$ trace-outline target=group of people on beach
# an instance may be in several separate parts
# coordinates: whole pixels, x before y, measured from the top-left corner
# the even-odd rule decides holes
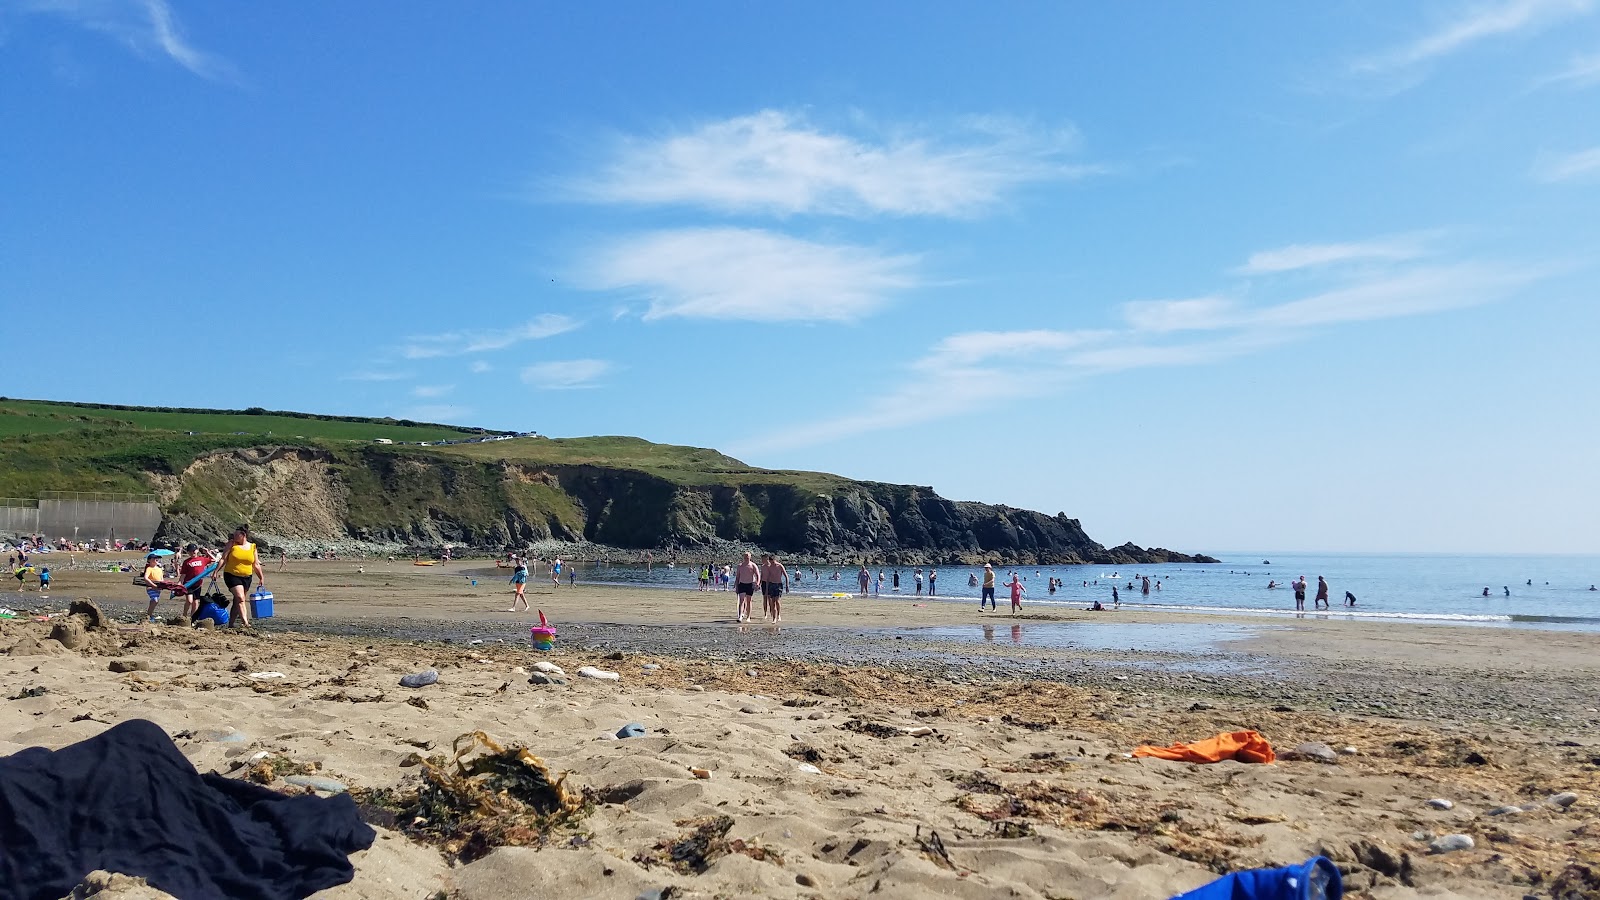
[[[1324,576],[1319,575],[1314,600],[1314,609],[1331,609],[1330,588]],[[1304,611],[1304,605],[1308,591],[1308,584],[1306,576],[1302,575],[1290,582],[1297,611]],[[1352,592],[1346,590],[1344,600],[1345,607],[1356,607],[1357,599]],[[1268,589],[1275,589],[1280,585],[1274,580],[1269,580]]]
[[[192,622],[209,619],[219,626],[250,627],[249,593],[254,582],[264,587],[266,582],[257,545],[251,541],[249,526],[241,524],[233,532],[227,545],[219,549],[200,548],[196,543],[187,543],[174,573],[168,573],[166,566],[167,553],[150,552],[136,583],[145,588],[148,600],[146,616],[151,623],[157,622],[156,611],[163,591],[167,591],[171,599],[184,602],[183,616]],[[219,579],[226,590],[222,604],[203,599],[209,590],[215,592]]]

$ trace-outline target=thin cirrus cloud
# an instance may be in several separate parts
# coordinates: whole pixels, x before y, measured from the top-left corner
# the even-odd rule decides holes
[[[343,380],[365,382],[388,382],[404,380],[413,377],[411,373],[386,370],[364,370],[355,372],[342,376]]]
[[[732,450],[739,454],[828,442],[925,421],[930,417],[960,415],[1025,398],[1053,395],[1082,380],[1133,370],[1213,364],[1300,339],[1320,328],[1441,312],[1498,301],[1544,274],[1540,268],[1499,264],[1391,261],[1376,270],[1330,270],[1322,288],[1273,303],[1251,305],[1224,295],[1120,304],[1122,327],[1093,330],[1024,329],[962,332],[948,336],[935,346],[935,352],[907,366],[902,382],[872,391],[873,398],[852,412],[797,428],[775,430]]]
[[[1296,244],[1253,253],[1237,271],[1241,274],[1272,274],[1344,263],[1361,262],[1393,262],[1413,259],[1423,255],[1425,251],[1422,238],[1417,234],[1357,242],[1310,244]]]
[[[1355,62],[1351,67],[1357,74],[1386,74],[1408,69],[1449,56],[1490,39],[1536,30],[1563,20],[1588,13],[1594,8],[1594,0],[1501,0],[1495,3],[1465,5],[1459,14],[1441,23],[1432,30],[1409,42]]]
[[[567,316],[555,314],[542,314],[526,322],[502,329],[447,332],[413,336],[404,340],[398,351],[407,359],[420,359],[471,354],[505,349],[519,343],[546,338],[572,331],[579,327],[579,322]]]
[[[166,0],[22,0],[19,7],[23,12],[56,15],[84,28],[114,38],[141,56],[161,56],[169,59],[196,75],[215,80],[236,78],[234,67],[220,57],[197,48],[185,37],[182,26]]]
[[[971,119],[956,135],[941,140],[900,134],[873,140],[818,129],[796,114],[771,109],[719,121],[656,139],[623,139],[609,164],[596,176],[571,182],[566,187],[577,199],[603,203],[689,206],[734,213],[968,217],[996,205],[1011,191],[1025,184],[1083,178],[1107,171],[1103,167],[1072,162],[1067,158],[1079,142],[1071,128],[1042,133],[999,118]]]
[[[547,390],[582,389],[597,387],[601,378],[610,373],[615,367],[610,361],[597,359],[574,359],[568,360],[543,362],[525,367],[521,370],[520,376],[523,383],[535,388]]]
[[[413,388],[411,392],[414,397],[425,399],[432,399],[442,397],[453,391],[455,386],[453,385],[420,385]]]
[[[1571,153],[1546,156],[1535,163],[1532,174],[1536,180],[1546,183],[1553,183],[1592,179],[1600,176],[1600,145],[1588,149]]]
[[[1584,88],[1600,84],[1600,53],[1592,55],[1576,57],[1563,69],[1547,77],[1539,82],[1539,86],[1553,85],[1574,88]]]
[[[855,245],[813,242],[761,229],[717,227],[667,230],[627,238],[602,249],[589,260],[578,277],[591,289],[630,292],[646,303],[645,320],[676,317],[767,322],[855,320],[884,306],[896,292],[920,285],[915,256],[887,254]]]

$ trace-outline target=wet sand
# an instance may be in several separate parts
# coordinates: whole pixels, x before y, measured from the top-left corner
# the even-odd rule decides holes
[[[404,784],[406,755],[478,729],[527,746],[576,783],[612,797],[541,849],[506,847],[464,865],[393,829],[357,861],[358,881],[324,895],[338,898],[588,896],[625,898],[672,884],[675,897],[778,896],[1167,897],[1231,868],[1288,863],[1325,851],[1349,871],[1353,896],[1589,896],[1576,864],[1600,858],[1600,640],[1590,635],[1516,629],[1151,613],[1030,610],[1020,621],[957,604],[787,598],[783,627],[732,625],[732,593],[533,584],[529,599],[560,627],[558,650],[536,655],[525,643],[530,616],[506,614],[511,589],[500,579],[470,580],[443,567],[324,561],[268,572],[278,611],[253,634],[209,633],[129,623],[75,652],[41,640],[48,623],[0,622],[0,670],[7,685],[46,692],[0,705],[0,751],[70,744],[128,716],[150,718],[172,733],[234,727],[246,742],[179,741],[201,770],[229,771],[241,754],[271,750],[360,789]],[[1136,744],[1192,740],[1246,727],[1262,731],[1281,751],[1308,740],[1357,750],[1333,763],[1197,765],[1125,758]],[[691,818],[730,815],[728,839],[739,842],[697,874],[665,866],[651,848],[684,835]],[[144,605],[129,576],[58,569],[53,608],[88,595],[132,618]],[[532,686],[521,672],[536,660],[617,670],[621,681]],[[1417,834],[1472,834],[1477,849],[1433,856]],[[430,665],[441,671],[440,683],[415,693],[397,686],[399,675]],[[144,658],[151,670],[119,675],[106,671],[109,657]],[[631,721],[651,734],[620,741],[609,736]],[[1566,790],[1581,798],[1565,811],[1543,799]],[[38,597],[2,595],[0,603],[26,611]],[[1507,817],[1485,814],[1509,803],[1533,807]],[[265,669],[288,676],[265,685],[247,676]],[[1429,809],[1430,798],[1452,799],[1452,810]]]

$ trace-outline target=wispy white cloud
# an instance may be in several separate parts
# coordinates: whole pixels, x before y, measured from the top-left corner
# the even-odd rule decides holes
[[[410,407],[402,411],[398,417],[415,421],[462,425],[466,417],[471,414],[472,409],[464,406],[444,404],[425,404]]]
[[[1204,297],[1190,299],[1129,302],[1123,305],[1123,317],[1135,331],[1158,333],[1214,329],[1227,325],[1235,315],[1235,301],[1221,297]]]
[[[411,392],[414,397],[425,399],[429,399],[438,398],[446,395],[453,391],[455,386],[453,385],[420,385],[413,388]]]
[[[544,362],[528,366],[520,370],[523,383],[539,389],[577,389],[597,387],[599,380],[614,369],[614,364],[607,360],[593,359],[576,359]]]
[[[369,382],[387,382],[403,380],[413,377],[411,373],[388,370],[364,370],[342,375],[342,380]]]
[[[1425,251],[1424,235],[1402,235],[1387,238],[1357,242],[1312,244],[1295,244],[1254,253],[1238,271],[1242,274],[1271,274],[1351,262],[1392,262],[1414,259],[1423,255]]]
[[[1167,301],[1139,301],[1119,306],[1123,327],[1092,330],[1040,329],[966,332],[950,335],[935,345],[934,352],[906,365],[903,381],[872,392],[872,399],[848,413],[798,427],[771,431],[734,449],[741,454],[825,442],[926,421],[931,416],[956,416],[980,410],[995,411],[1022,398],[1052,396],[1083,380],[1132,370],[1204,365],[1244,356],[1305,337],[1320,328],[1441,312],[1500,300],[1547,273],[1542,268],[1484,263],[1434,263],[1422,265],[1388,256],[1368,257],[1390,261],[1359,270],[1327,269],[1322,288],[1269,303],[1252,303],[1222,295]]]
[[[180,23],[166,0],[21,0],[20,7],[25,12],[54,14],[85,28],[107,35],[121,42],[142,56],[164,56],[193,73],[209,79],[230,79],[236,77],[234,68],[220,57],[197,48],[187,40]]]
[[[1430,31],[1402,45],[1355,62],[1353,69],[1358,73],[1383,74],[1412,67],[1448,56],[1489,39],[1539,29],[1569,18],[1588,13],[1594,6],[1593,0],[1500,0],[1489,3],[1473,3],[1459,7],[1459,12]]]
[[[409,359],[417,359],[469,354],[504,349],[519,343],[550,337],[575,330],[581,323],[569,317],[555,314],[543,314],[529,321],[501,329],[491,330],[460,331],[418,335],[407,338],[400,348],[400,354]]]
[[[1544,156],[1535,163],[1532,174],[1536,180],[1547,183],[1551,183],[1590,179],[1600,176],[1600,145],[1588,149],[1571,153]]]
[[[1578,88],[1600,85],[1600,53],[1592,55],[1576,57],[1569,62],[1568,66],[1540,81],[1539,86],[1555,85]]]
[[[645,320],[678,317],[763,321],[849,321],[881,308],[895,292],[919,285],[915,256],[887,254],[860,246],[811,242],[765,230],[733,228],[693,228],[651,233],[622,240],[591,257],[579,277],[590,289],[631,291],[647,302]]]
[[[491,371],[494,367],[489,363],[482,360],[474,360],[469,367],[470,371],[474,374],[482,374]]]
[[[968,119],[956,133],[940,139],[904,134],[867,138],[826,131],[789,112],[767,110],[711,123],[660,138],[624,140],[599,175],[572,183],[569,190],[580,199],[607,203],[685,205],[731,212],[852,215],[969,216],[995,205],[1011,190],[1025,184],[1083,178],[1106,169],[1068,161],[1079,140],[1071,128],[1042,130],[997,117]]]

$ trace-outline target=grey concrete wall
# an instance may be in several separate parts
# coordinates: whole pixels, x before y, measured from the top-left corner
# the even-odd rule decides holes
[[[162,518],[160,507],[154,502],[137,503],[82,500],[41,500],[37,511],[37,525],[32,529],[52,540],[63,537],[78,540],[98,539],[149,540],[153,538]]]
[[[39,510],[37,506],[0,506],[0,533],[14,534],[29,534],[38,532],[39,516]]]

